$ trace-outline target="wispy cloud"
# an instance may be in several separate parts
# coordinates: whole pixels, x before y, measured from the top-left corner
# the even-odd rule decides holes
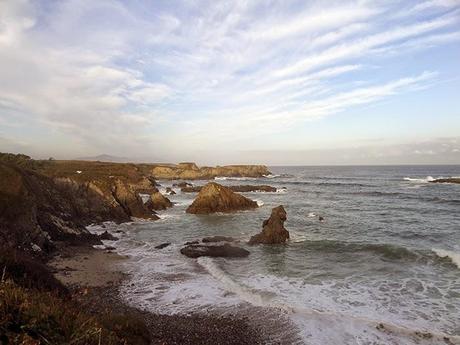
[[[98,152],[115,146],[124,146],[123,156],[139,150],[169,150],[169,138],[188,140],[190,149],[212,143],[216,147],[227,145],[229,137],[235,140],[279,131],[282,123],[284,131],[306,121],[321,119],[358,106],[372,104],[428,86],[433,80],[444,77],[436,67],[411,66],[410,71],[390,69],[388,58],[403,59],[406,52],[419,53],[426,49],[443,46],[459,40],[459,2],[454,0],[436,0],[414,3],[350,1],[301,3],[285,1],[184,2],[180,5],[168,3],[73,0],[56,2],[19,0],[0,2],[0,119],[2,123],[14,123],[25,128],[42,127],[55,135],[72,137],[81,151],[91,149]]]

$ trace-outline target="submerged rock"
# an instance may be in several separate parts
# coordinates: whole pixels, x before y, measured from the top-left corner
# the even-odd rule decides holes
[[[174,182],[173,187],[185,188],[186,187],[190,187],[194,186],[190,183],[183,181],[184,182],[175,183]]]
[[[172,202],[166,197],[159,192],[156,192],[151,195],[149,199],[146,203],[146,207],[151,210],[164,210],[170,207],[172,207]]]
[[[244,257],[249,256],[250,252],[242,248],[233,246],[229,244],[225,244],[217,246],[197,245],[189,245],[185,247],[180,250],[181,254],[191,258],[197,258],[202,256],[215,257]]]
[[[257,244],[274,244],[285,243],[286,240],[289,239],[289,233],[284,227],[284,222],[286,221],[287,217],[286,211],[282,205],[272,209],[272,212],[269,218],[263,222],[263,228],[262,232],[256,235],[252,236],[249,242],[250,245]]]
[[[218,212],[232,212],[240,210],[244,210],[253,209],[258,207],[257,202],[251,200],[239,194],[235,193],[228,188],[214,182],[210,182],[202,188],[196,199],[193,202],[186,210],[187,213],[198,214],[206,214]]]
[[[163,243],[154,247],[156,249],[162,249],[169,246],[170,245],[172,244],[170,243]]]
[[[203,244],[204,243],[217,242],[233,242],[236,240],[232,237],[222,236],[215,236],[211,237],[206,237],[202,239]]]
[[[117,241],[118,239],[118,238],[109,233],[107,232],[109,231],[104,231],[103,233],[99,235],[99,238],[102,240],[108,240]]]
[[[460,184],[460,178],[444,178],[440,179],[436,179],[428,182],[435,183],[447,183]]]

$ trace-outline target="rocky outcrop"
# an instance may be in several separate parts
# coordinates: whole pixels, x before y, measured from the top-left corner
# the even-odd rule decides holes
[[[150,210],[164,210],[173,206],[171,201],[166,197],[159,192],[156,192],[151,195],[149,199],[146,203],[146,207]]]
[[[244,193],[245,192],[276,192],[277,188],[271,186],[265,185],[241,185],[239,186],[226,186],[230,189],[235,192],[240,192]],[[186,193],[200,192],[202,188],[202,186],[194,186],[190,187],[185,187],[181,188],[181,192]]]
[[[113,191],[113,196],[118,203],[125,211],[130,217],[133,217],[147,219],[159,219],[156,215],[152,214],[151,209],[143,204],[142,200],[138,194],[131,187],[120,180],[116,180],[114,184]],[[160,194],[159,192],[152,194],[153,195]]]
[[[429,182],[433,183],[447,183],[460,184],[460,178],[443,178],[441,179],[436,179]]]
[[[177,179],[193,180],[208,179],[212,179],[216,177],[256,177],[256,178],[265,176],[270,174],[270,172],[266,166],[260,165],[235,165],[211,167],[203,167],[199,168],[195,163],[181,163],[177,165],[161,165],[153,167],[151,174],[158,179],[168,179],[172,180]]]
[[[276,244],[285,243],[289,238],[289,233],[284,227],[284,222],[286,221],[287,217],[286,211],[282,205],[272,209],[272,212],[269,218],[263,222],[263,228],[262,232],[256,235],[251,237],[249,243],[250,245],[257,244]]]
[[[226,244],[222,245],[214,245],[210,246],[204,245],[189,245],[185,247],[180,250],[181,254],[191,258],[197,258],[202,256],[215,257],[247,257],[250,253],[250,252],[242,248],[230,245],[231,244]]]
[[[217,235],[219,236],[206,237],[202,239],[203,244],[204,243],[219,242],[233,242],[236,240],[232,237],[222,236]]]
[[[206,214],[218,212],[230,212],[253,209],[258,207],[257,203],[239,194],[235,193],[228,188],[213,182],[210,182],[202,188],[196,199],[193,202],[186,210],[187,213],[198,214]]]

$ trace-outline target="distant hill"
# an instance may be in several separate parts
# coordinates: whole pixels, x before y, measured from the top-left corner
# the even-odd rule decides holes
[[[76,160],[91,161],[111,162],[120,163],[125,163],[138,161],[135,159],[131,159],[126,157],[122,157],[114,156],[106,154],[101,154],[101,155],[90,157],[82,157],[76,158]]]

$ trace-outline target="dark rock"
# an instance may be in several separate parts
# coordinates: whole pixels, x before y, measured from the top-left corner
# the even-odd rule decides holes
[[[195,241],[190,241],[183,244],[186,246],[188,245],[199,244],[199,241],[197,240]]]
[[[170,195],[175,195],[176,193],[171,187],[167,187],[166,189],[166,193]]]
[[[442,179],[436,179],[429,182],[433,183],[445,183],[460,184],[460,178],[444,178]]]
[[[109,240],[116,241],[119,239],[106,231],[103,232],[103,233],[99,235],[99,238],[102,240]]]
[[[258,207],[257,203],[239,194],[235,193],[228,188],[214,182],[210,182],[202,188],[196,199],[193,202],[186,210],[187,213],[198,214],[206,214],[218,212],[232,212],[240,210],[246,210],[253,209]]]
[[[185,182],[181,182],[173,184],[173,187],[177,187],[182,188],[186,187],[190,187],[194,186],[190,183],[183,181]]]
[[[196,245],[190,245],[185,247],[180,250],[181,254],[191,258],[197,258],[202,256],[215,257],[244,257],[249,256],[250,252],[242,248],[233,246],[229,244],[226,244],[218,246]]]
[[[263,228],[262,232],[254,236],[252,236],[249,242],[250,245],[257,244],[274,244],[285,243],[286,240],[289,239],[289,233],[284,227],[284,222],[286,221],[287,217],[286,211],[282,205],[272,209],[271,217],[263,222]]]
[[[190,186],[188,187],[183,187],[181,188],[181,192],[186,193],[191,193],[200,192],[203,187],[204,186]]]
[[[172,244],[170,243],[163,243],[154,247],[156,249],[162,249],[169,246],[170,245]]]
[[[202,239],[202,242],[206,243],[215,242],[233,242],[236,240],[232,237],[220,236],[215,236],[211,237],[206,237]]]

